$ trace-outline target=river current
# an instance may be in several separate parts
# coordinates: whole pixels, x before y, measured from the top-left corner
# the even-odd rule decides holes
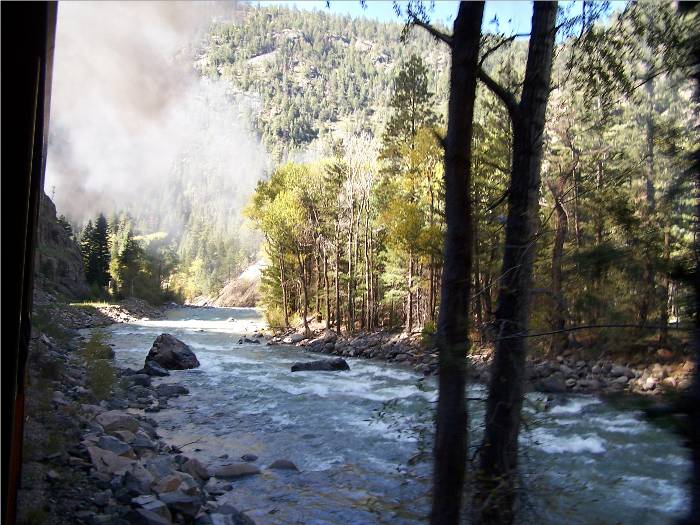
[[[434,407],[437,395],[435,377],[426,378],[407,367],[378,361],[348,358],[350,372],[289,372],[292,362],[321,358],[294,347],[238,344],[239,339],[264,326],[258,311],[244,308],[179,308],[168,311],[167,319],[109,326],[118,365],[139,369],[156,335],[167,332],[189,344],[202,365],[197,369],[171,372],[170,376],[156,381],[183,383],[191,394],[169,400],[169,408],[149,415],[159,423],[158,433],[170,443],[183,446],[184,453],[209,465],[238,461],[242,454],[255,454],[262,474],[235,481],[230,491],[219,497],[219,502],[229,502],[249,515],[259,524],[343,525],[348,524],[414,524],[427,522],[431,471],[430,456]],[[565,396],[545,410],[543,393],[527,395],[521,441],[523,473],[527,490],[524,500],[528,521],[544,524],[665,524],[682,515],[689,505],[686,482],[691,466],[680,439],[670,431],[645,421],[640,411],[618,409],[593,396]],[[477,385],[469,388],[470,442],[478,443],[483,412],[484,388]],[[301,472],[264,469],[276,459],[290,459]]]

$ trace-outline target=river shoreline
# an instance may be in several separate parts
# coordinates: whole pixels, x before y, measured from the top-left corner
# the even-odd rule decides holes
[[[50,308],[52,321],[59,329],[49,336],[37,327],[33,333],[28,394],[28,414],[33,410],[31,404],[45,398],[47,412],[44,420],[35,419],[28,424],[24,472],[19,501],[20,507],[31,512],[40,504],[50,519],[43,523],[71,523],[124,525],[130,523],[210,523],[214,514],[245,517],[234,506],[216,503],[217,496],[231,489],[231,480],[219,479],[192,455],[186,456],[172,443],[159,435],[153,412],[181,407],[176,395],[191,404],[186,390],[164,387],[173,383],[141,375],[133,369],[114,366],[119,387],[108,398],[100,402],[92,395],[84,364],[79,356],[81,329],[105,329],[124,323],[136,323],[165,318],[169,308],[188,308],[170,304],[159,308],[133,301],[116,305],[74,306],[54,302]],[[404,367],[408,365],[425,376],[434,375],[436,354],[422,350],[418,341],[396,333],[361,334],[351,338],[340,338],[321,330],[311,339],[291,331],[275,335],[257,325],[243,335],[268,334],[254,346],[274,352],[277,343],[316,353],[381,360]],[[62,434],[65,442],[60,446],[47,447],[51,433]],[[487,373],[488,360],[482,358],[479,374]],[[40,377],[45,370],[55,370],[51,378]],[[36,438],[42,433],[47,438],[42,442]],[[265,480],[271,475],[263,470]],[[33,523],[26,519],[17,523]],[[221,320],[221,327],[230,324]]]
[[[104,303],[68,304],[57,301],[53,296],[40,291],[35,294],[35,312],[41,312],[32,332],[28,362],[22,473],[17,497],[18,525],[50,524],[55,525],[119,525],[142,524],[150,525],[231,523],[254,525],[252,520],[232,506],[217,504],[216,497],[226,485],[225,479],[217,479],[196,459],[185,456],[179,447],[166,441],[158,434],[156,421],[149,416],[147,407],[157,405],[156,410],[167,408],[169,400],[188,393],[187,389],[171,382],[161,383],[151,376],[114,364],[114,352],[105,347],[114,379],[91,376],[88,363],[81,353],[87,339],[78,330],[104,329],[115,324],[165,318],[167,310],[178,305],[155,307],[143,301],[131,299],[111,304]],[[102,397],[95,392],[108,380],[111,393]]]
[[[545,357],[527,356],[527,390],[555,394],[631,395],[640,396],[674,396],[688,388],[691,384],[694,365],[690,358],[677,356],[664,349],[649,348],[644,359],[615,359],[611,357],[587,358],[582,349],[564,351],[562,355],[552,359]],[[290,328],[285,330],[267,330],[273,334],[268,340],[267,345],[289,344],[311,352],[340,356],[382,360],[406,365],[427,376],[436,374],[438,370],[438,352],[436,347],[423,345],[421,334],[408,335],[404,332],[383,330],[338,336],[335,332],[322,328],[315,328],[308,337],[301,329]],[[471,380],[481,384],[489,384],[492,349],[485,345],[476,345],[468,357]]]

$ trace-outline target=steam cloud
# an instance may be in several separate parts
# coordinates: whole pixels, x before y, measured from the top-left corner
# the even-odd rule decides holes
[[[194,51],[204,31],[215,16],[232,17],[236,4],[205,2],[65,2],[59,8],[52,90],[50,130],[45,186],[47,194],[53,194],[57,209],[75,223],[82,224],[100,212],[128,210],[157,215],[152,226],[172,231],[181,230],[185,217],[163,216],[164,199],[178,197],[167,191],[177,182],[184,188],[196,186],[209,189],[209,193],[198,193],[201,202],[189,202],[191,207],[207,207],[209,214],[230,214],[232,225],[258,180],[270,166],[267,153],[248,126],[250,106],[241,96],[234,97],[223,83],[200,78],[193,69]]]

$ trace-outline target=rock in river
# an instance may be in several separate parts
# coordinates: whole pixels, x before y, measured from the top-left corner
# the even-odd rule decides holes
[[[146,366],[150,361],[154,361],[163,368],[171,370],[179,370],[195,368],[201,366],[195,355],[188,345],[169,334],[163,333],[157,337],[146,358]]]
[[[284,459],[278,459],[268,466],[268,469],[291,470],[298,471],[297,467],[292,461]]]
[[[345,360],[341,358],[335,358],[333,359],[312,361],[306,362],[297,362],[292,365],[291,370],[292,372],[303,371],[337,371],[350,370],[349,366]]]
[[[249,475],[259,474],[260,472],[259,468],[249,463],[234,463],[232,464],[224,465],[214,469],[210,474],[213,477],[221,479],[231,479]]]

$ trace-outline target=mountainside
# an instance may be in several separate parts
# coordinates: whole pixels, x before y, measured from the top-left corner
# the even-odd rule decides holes
[[[197,61],[197,67],[206,76],[225,79],[238,93],[245,93],[257,111],[255,125],[276,161],[295,151],[302,151],[318,139],[320,149],[346,133],[365,132],[375,137],[382,132],[396,69],[413,53],[419,54],[428,67],[431,90],[437,95],[437,109],[445,114],[449,73],[449,55],[444,46],[437,45],[427,33],[418,29],[409,32],[405,43],[401,42],[402,23],[399,19],[394,23],[384,23],[329,14],[322,11],[311,12],[279,7],[261,8],[243,7],[235,21],[223,21],[213,24]]]
[[[237,278],[232,280],[227,283],[215,299],[207,305],[222,307],[254,307],[258,304],[259,296],[259,291],[262,269],[264,265],[263,261],[257,261],[255,264],[245,269]]]
[[[70,298],[84,298],[89,292],[81,256],[78,246],[71,238],[65,224],[60,222],[57,217],[55,205],[46,194],[41,194],[35,266],[36,279],[35,286],[49,292],[57,292]]]

